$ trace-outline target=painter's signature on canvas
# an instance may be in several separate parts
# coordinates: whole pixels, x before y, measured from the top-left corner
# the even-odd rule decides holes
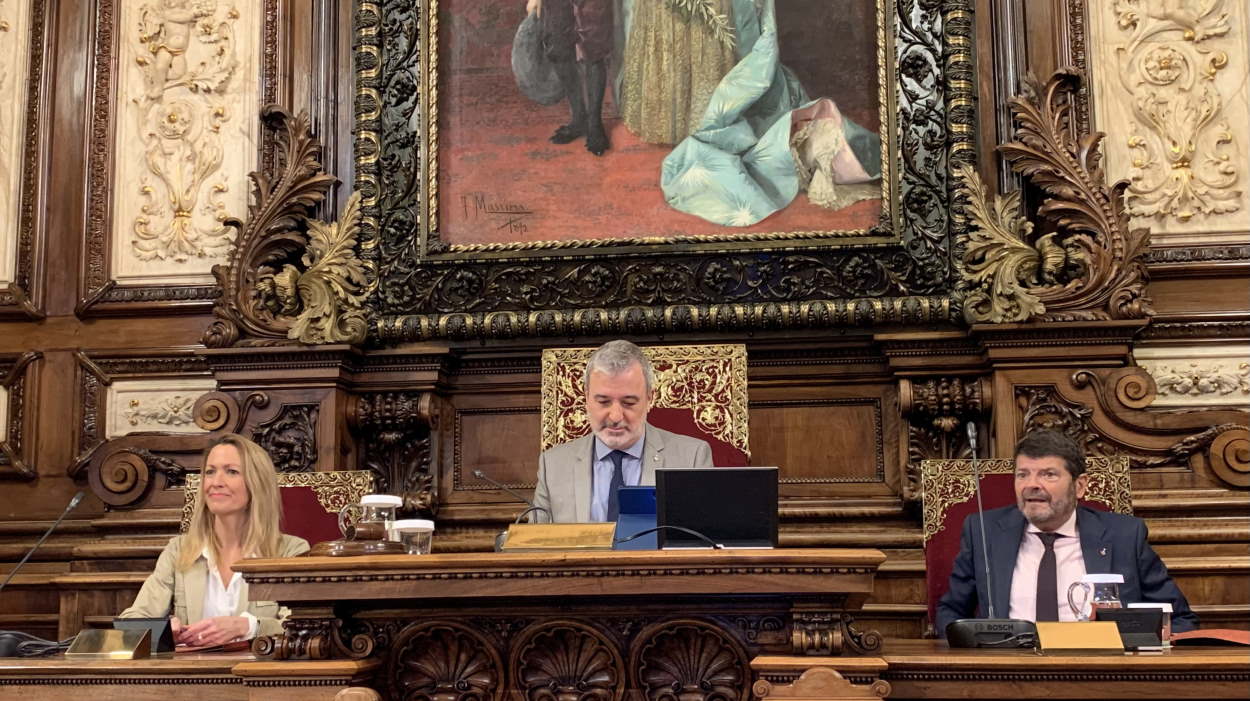
[[[472,192],[460,196],[461,202],[465,217],[470,220],[485,219],[493,223],[497,229],[504,230],[517,234],[527,232],[526,218],[533,216],[534,212],[524,205],[515,203],[496,201],[491,199],[487,192]]]

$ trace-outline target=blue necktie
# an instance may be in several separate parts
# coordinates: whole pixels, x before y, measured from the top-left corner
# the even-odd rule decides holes
[[[607,454],[613,465],[613,472],[609,485],[606,521],[615,523],[619,514],[619,490],[624,485],[623,470],[622,464],[625,453],[619,450],[614,450]]]

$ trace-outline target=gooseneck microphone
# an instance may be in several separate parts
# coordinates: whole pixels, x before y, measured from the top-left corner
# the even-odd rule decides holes
[[[38,656],[64,650],[72,643],[72,638],[62,642],[47,641],[32,635],[16,631],[0,631],[0,657],[18,657]],[[82,500],[86,491],[79,490],[71,499],[60,515],[43,534],[24,556],[12,569],[0,585],[0,592],[5,588],[20,569],[49,537],[55,529]]]
[[[554,521],[551,513],[548,509],[535,505],[532,500],[526,497],[488,476],[481,469],[472,471],[473,476],[478,479],[482,480],[503,491],[528,505],[528,508],[519,514],[514,521],[514,523],[519,523],[520,519],[532,512],[537,511],[545,513],[550,521]]]
[[[13,568],[8,575],[0,585],[0,592],[10,582],[19,570],[30,558],[46,540],[52,533],[55,529],[82,500],[85,495],[85,491],[79,490],[71,499],[63,511],[60,515],[43,534],[40,538],[17,564]]]
[[[974,421],[969,421],[966,426],[967,435],[970,442],[972,475],[977,503],[977,513],[986,582],[987,604],[987,614],[990,619],[996,618],[992,588],[990,560],[985,527],[981,488],[981,477],[979,469],[978,452],[978,432]]]
[[[949,624],[945,632],[949,645],[954,648],[987,647],[1034,647],[1036,643],[1036,625],[1030,621],[997,617],[993,602],[992,575],[982,500],[980,464],[978,454],[978,434],[975,422],[969,421],[965,426],[971,450],[971,467],[977,506],[977,515],[984,568],[987,617],[978,619],[960,619]]]

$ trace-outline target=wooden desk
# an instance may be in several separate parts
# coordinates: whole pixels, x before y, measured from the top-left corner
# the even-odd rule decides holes
[[[0,659],[0,701],[41,701],[45,699],[64,701],[171,701],[178,699],[194,699],[198,701],[279,701],[297,697],[302,701],[332,701],[339,690],[358,685],[371,677],[377,662],[344,660],[333,661],[276,663],[258,660],[250,653],[221,653],[217,654],[190,654],[142,660],[71,660],[62,656],[34,659]]]
[[[758,654],[869,654],[880,648],[879,635],[854,630],[850,618],[872,591],[874,575],[885,555],[870,549],[809,550],[616,552],[495,554],[491,553],[251,560],[237,563],[256,599],[277,600],[293,610],[282,636],[257,645],[256,651],[281,659],[381,659],[376,687],[399,699],[413,696],[463,698],[470,693],[486,701],[498,701],[510,694],[553,690],[555,696],[619,698],[625,691],[639,691],[650,698],[661,689],[689,688],[694,697],[748,698],[752,680],[750,660]]]
[[[940,641],[892,641],[886,645],[882,655],[888,667],[884,677],[893,687],[891,698],[1114,699],[1246,699],[1250,694],[1250,650],[1243,648],[1209,648],[1177,647],[1162,653],[1096,654],[1043,654],[1028,650],[952,650]]]
[[[248,698],[240,678],[231,673],[234,665],[255,659],[251,654],[181,655],[175,658],[139,660],[107,660],[73,661],[60,656],[49,658],[0,660],[0,701],[33,701],[37,699],[55,699],[67,701],[104,701],[108,700],[165,701],[180,698],[193,698],[202,701],[235,701]]]
[[[1250,649],[1179,647],[1165,652],[1106,655],[1045,654],[1029,650],[952,650],[941,640],[889,640],[879,656],[854,658],[758,657],[751,664],[758,676],[776,686],[790,684],[812,665],[830,667],[850,681],[865,687],[878,679],[889,683],[889,699],[1245,699],[1250,692]]]

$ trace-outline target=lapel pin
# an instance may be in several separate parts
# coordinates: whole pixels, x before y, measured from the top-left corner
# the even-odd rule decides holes
[[[1107,555],[1107,551],[1106,547],[1104,547],[1099,550],[1099,554],[1104,557]]]

